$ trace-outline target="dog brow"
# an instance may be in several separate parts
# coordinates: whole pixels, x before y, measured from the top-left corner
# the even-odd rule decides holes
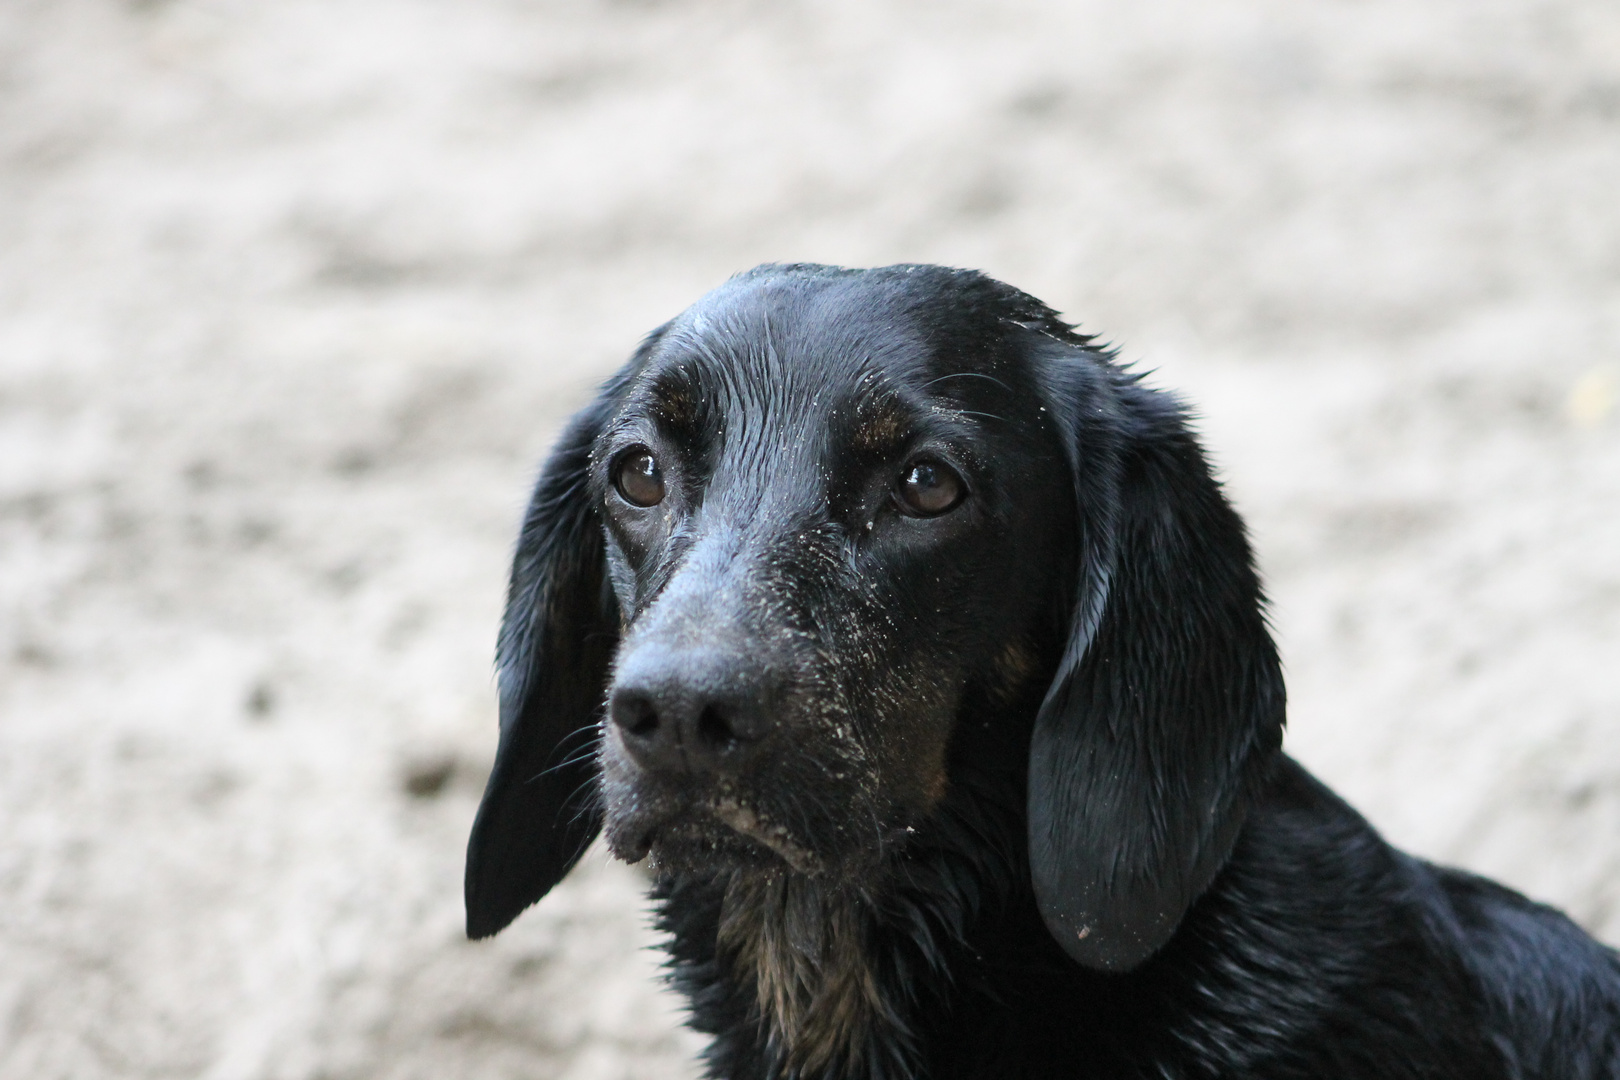
[[[913,419],[900,394],[875,371],[868,370],[862,377],[853,404],[854,427],[849,436],[849,445],[859,453],[882,456],[900,449],[913,435]]]
[[[857,423],[851,441],[856,449],[865,453],[880,454],[896,449],[907,441],[910,433],[909,418],[896,400],[884,399],[876,402],[863,402],[856,407]]]
[[[656,373],[638,396],[646,413],[668,432],[679,435],[695,435],[703,425],[707,411],[704,391],[698,381],[696,373],[684,366],[675,366]]]

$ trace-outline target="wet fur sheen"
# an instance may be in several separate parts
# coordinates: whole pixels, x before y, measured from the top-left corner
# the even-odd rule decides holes
[[[1406,857],[1280,750],[1284,693],[1246,540],[1173,399],[1145,388],[1033,298],[975,273],[922,266],[862,271],[791,265],[741,274],[655,334],[565,432],[541,476],[519,540],[500,648],[501,744],[467,854],[468,934],[493,935],[556,884],[601,828],[621,856],[654,858],[674,983],[689,998],[693,1026],[712,1035],[709,1075],[734,1080],[1015,1078],[1577,1080],[1620,1077],[1620,961],[1559,914],[1488,881]],[[715,777],[653,775],[632,761],[602,702],[648,670],[685,677],[706,695],[743,683],[762,750],[749,766]],[[957,455],[973,498],[931,523],[894,516],[883,487],[919,444]],[[656,441],[673,493],[656,515],[626,512],[604,480],[618,446]]]

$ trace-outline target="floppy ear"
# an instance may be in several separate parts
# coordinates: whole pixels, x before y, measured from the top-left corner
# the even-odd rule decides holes
[[[472,939],[492,936],[548,891],[568,872],[601,828],[596,785],[597,730],[611,659],[618,642],[618,610],[604,579],[603,533],[587,484],[592,445],[609,417],[615,396],[611,386],[594,404],[574,417],[547,461],[527,509],[514,560],[497,654],[501,734],[497,754],[469,840],[465,878],[467,933]]]
[[[1072,355],[1056,369],[1078,500],[1079,568],[1070,636],[1062,663],[1038,715],[1031,748],[1028,806],[1031,873],[1038,904],[1050,932],[1071,957],[1088,967],[1116,971],[1132,969],[1164,945],[1228,857],[1252,796],[1280,746],[1284,712],[1283,683],[1243,525],[1223,496],[1175,399],[1146,389],[1093,353],[1088,361]]]

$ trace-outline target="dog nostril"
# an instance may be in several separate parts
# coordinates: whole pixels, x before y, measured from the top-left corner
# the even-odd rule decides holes
[[[656,733],[660,722],[657,712],[652,703],[644,699],[634,698],[615,702],[613,712],[614,721],[628,734],[636,737],[647,738]]]
[[[726,750],[740,741],[736,732],[730,723],[715,707],[709,706],[704,709],[699,718],[696,730],[699,740],[707,747],[714,750]]]

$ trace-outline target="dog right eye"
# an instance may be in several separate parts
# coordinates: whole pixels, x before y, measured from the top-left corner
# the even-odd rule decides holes
[[[659,465],[649,449],[645,447],[635,447],[620,458],[614,474],[614,484],[621,497],[634,506],[646,508],[659,504],[665,498],[665,484]]]

